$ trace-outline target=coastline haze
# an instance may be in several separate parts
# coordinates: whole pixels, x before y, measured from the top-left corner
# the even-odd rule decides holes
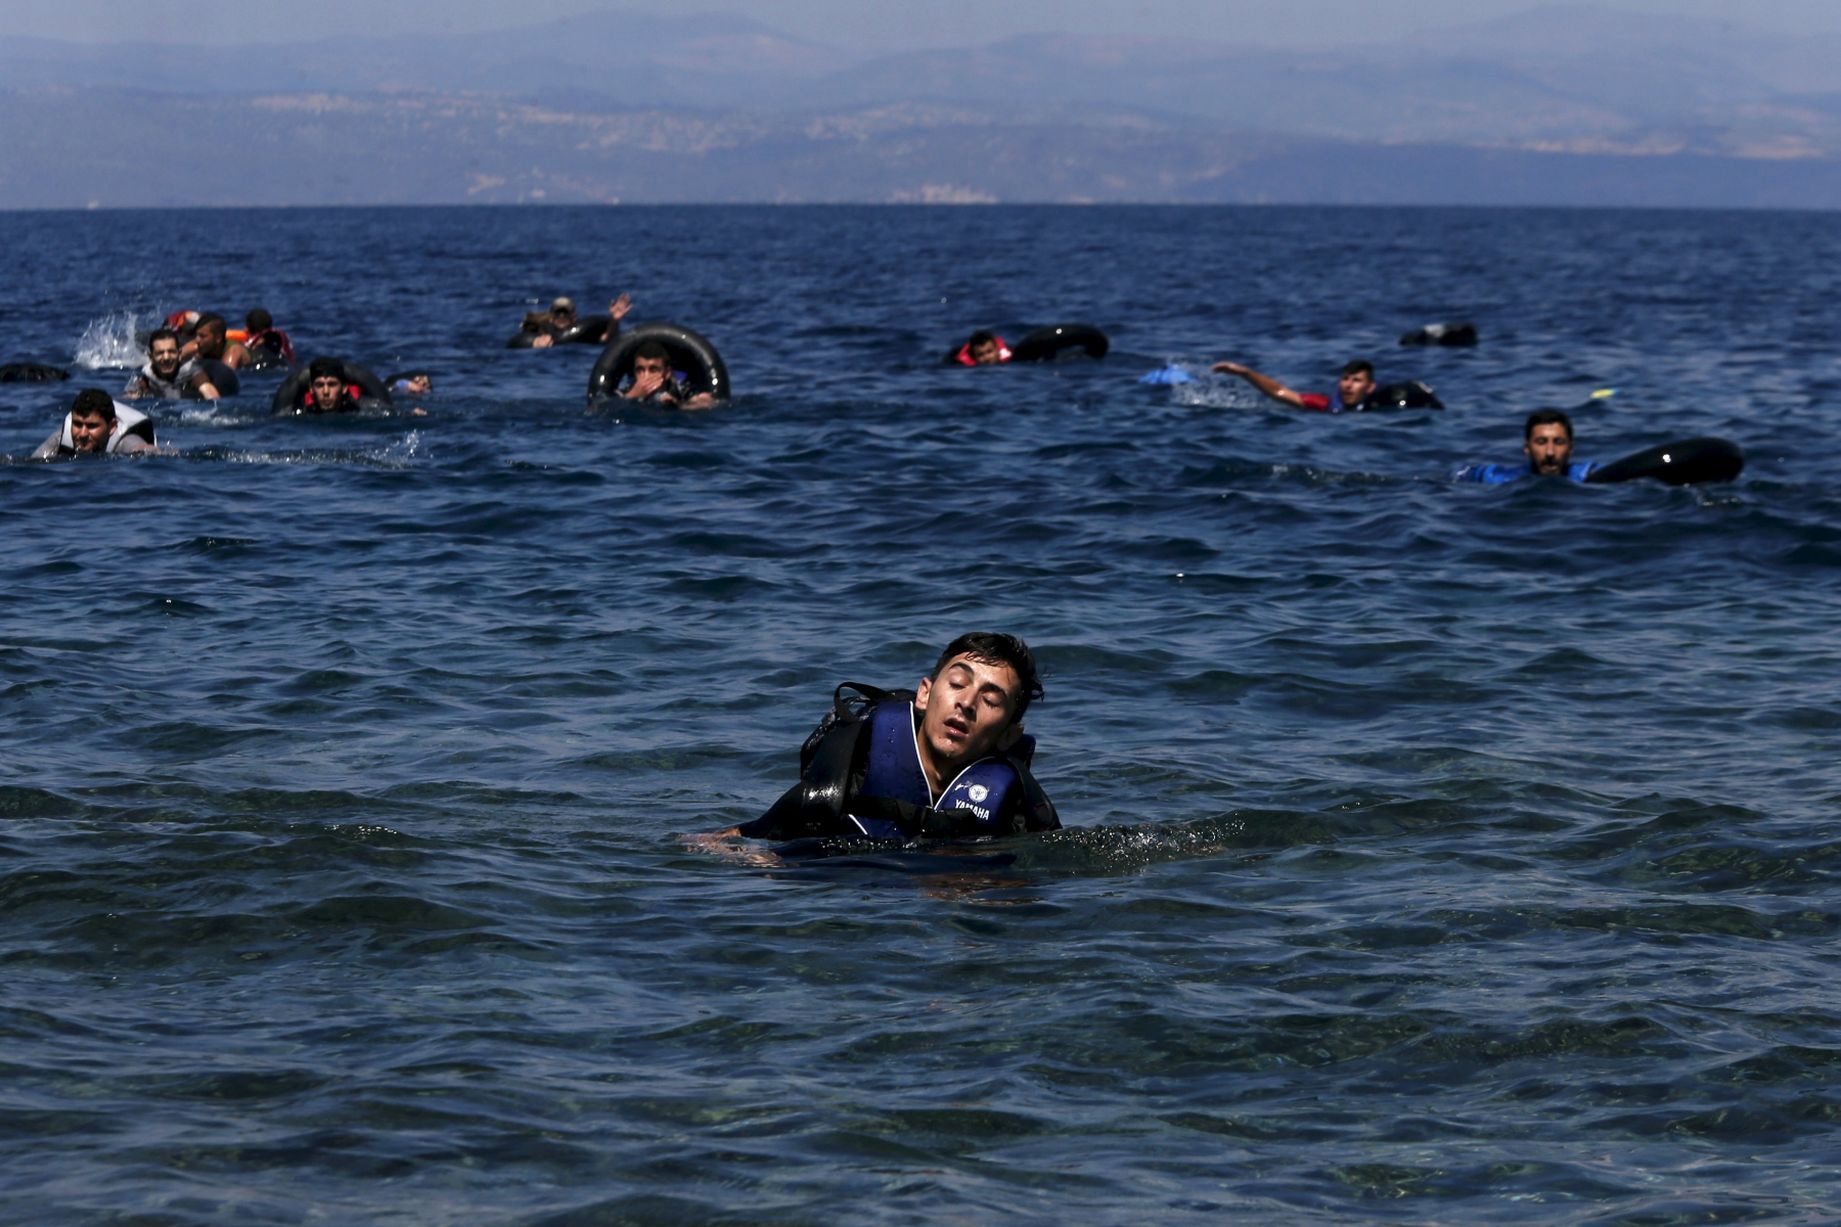
[[[836,5],[811,3],[783,11],[750,0],[663,18],[628,7],[563,3],[513,27],[481,4],[393,9],[355,38],[356,5],[332,4],[297,22],[269,16],[207,31],[144,12],[102,20],[93,1],[52,8],[34,0],[0,18],[0,132],[12,173],[0,173],[0,208],[301,204],[723,202],[1532,204],[1832,208],[1841,198],[1841,15],[1795,4],[1741,24],[1713,4],[1387,4],[1236,5],[1227,16],[1187,2],[1057,12],[1029,3],[992,13],[943,2],[871,27]],[[298,173],[307,156],[338,170],[318,177]]]

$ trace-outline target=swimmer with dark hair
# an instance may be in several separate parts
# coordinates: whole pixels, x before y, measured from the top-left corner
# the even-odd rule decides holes
[[[1527,458],[1523,465],[1477,464],[1466,465],[1452,473],[1452,480],[1497,485],[1532,477],[1564,477],[1575,482],[1587,482],[1598,465],[1592,461],[1573,461],[1574,429],[1569,416],[1559,409],[1541,409],[1529,414],[1524,425],[1524,452]]]
[[[233,343],[228,340],[227,323],[222,315],[214,313],[200,315],[194,326],[192,339],[181,350],[181,356],[196,364],[222,396],[234,396],[240,391],[240,381],[235,372],[237,368],[249,365],[253,360],[249,351],[239,342]]]
[[[1013,353],[1003,338],[988,330],[979,330],[970,335],[967,341],[953,356],[953,360],[963,366],[980,366],[1006,363],[1012,359]]]
[[[1033,656],[1023,640],[1008,634],[975,631],[952,640],[914,691],[887,691],[851,684],[837,689],[833,711],[801,751],[801,779],[758,819],[692,840],[692,845],[723,851],[723,841],[745,838],[785,841],[805,838],[900,841],[993,837],[1059,829],[1060,821],[1053,806],[1028,771],[1035,741],[1023,732],[1023,715],[1042,692]]]
[[[344,364],[339,358],[321,357],[309,363],[308,379],[301,403],[301,412],[313,414],[354,412],[362,409],[365,391],[361,384],[347,381]]]
[[[147,344],[148,361],[129,382],[121,395],[130,399],[147,398],[218,400],[221,392],[195,360],[189,361],[182,358],[180,337],[173,329],[163,327],[150,334]]]
[[[78,392],[61,424],[32,455],[33,459],[46,459],[88,454],[130,455],[158,450],[151,420],[144,414],[114,401],[105,390],[86,387]]]
[[[1211,369],[1216,373],[1235,375],[1244,380],[1269,399],[1291,407],[1317,412],[1356,412],[1368,407],[1368,399],[1376,389],[1373,364],[1363,359],[1352,359],[1341,368],[1335,399],[1327,395],[1296,392],[1276,379],[1245,366],[1231,361],[1216,362]]]
[[[700,410],[715,404],[715,397],[709,392],[691,393],[688,374],[672,368],[670,354],[663,344],[655,340],[645,340],[634,350],[632,373],[622,378],[615,388],[615,395],[622,399]]]
[[[245,322],[246,334],[243,345],[259,362],[265,358],[278,359],[292,365],[295,360],[294,350],[287,332],[274,327],[271,313],[261,307],[255,307],[247,313]]]

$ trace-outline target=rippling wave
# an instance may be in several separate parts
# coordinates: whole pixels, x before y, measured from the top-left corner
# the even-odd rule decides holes
[[[1824,1222],[1834,1217],[1841,1004],[1829,983],[1837,930],[1841,496],[1826,462],[1836,381],[1826,355],[1841,228],[1829,215],[1415,210],[615,209],[212,212],[217,231],[273,236],[176,269],[145,242],[146,214],[8,216],[14,359],[74,366],[70,385],[0,385],[6,534],[0,675],[11,749],[0,777],[1,1207],[14,1220],[52,1223],[1167,1222]],[[753,817],[794,778],[797,748],[841,680],[912,686],[948,637],[975,626],[1023,633],[1045,665],[1037,769],[1069,827],[997,846],[714,857],[686,838]],[[266,305],[302,350],[435,374],[426,409],[327,422],[270,417],[271,374],[224,403],[152,406],[168,456],[128,462],[24,463],[79,385],[119,387],[137,329],[177,305],[240,312]],[[583,412],[590,352],[501,349],[522,311],[560,292],[588,305],[621,289],[721,346],[739,395],[711,413]],[[1515,458],[1527,411],[1574,405],[1581,454],[1607,460],[1670,437],[1724,435],[1746,449],[1742,479],[1716,488],[1450,485],[1456,464]],[[1448,410],[1341,417],[1286,412],[1205,368],[1231,357],[1318,391],[1353,353],[1436,387]],[[964,371],[937,361],[966,332],[1073,320],[1112,335],[1105,362]],[[1401,331],[1454,317],[1479,323],[1476,351],[1398,349]],[[1170,359],[1199,373],[1174,390],[1134,382]]]

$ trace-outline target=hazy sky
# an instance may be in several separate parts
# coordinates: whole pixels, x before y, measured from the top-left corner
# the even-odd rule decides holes
[[[855,0],[657,0],[647,5],[620,0],[549,0],[548,4],[520,6],[525,20],[537,12],[557,16],[596,11],[640,10],[651,14],[729,12],[754,18],[787,33],[823,42],[882,50],[984,42],[1014,34],[1062,30],[1099,34],[1191,37],[1295,46],[1387,38],[1447,22],[1466,22],[1544,6],[1542,0],[906,0],[902,3]],[[0,0],[0,35],[32,35],[84,41],[266,42],[335,35],[356,38],[375,33],[464,32],[503,28],[517,20],[505,0],[317,0],[311,3],[203,6],[144,0]],[[1841,34],[1841,4],[1831,0],[1768,0],[1743,7],[1732,0],[1596,0],[1604,6],[1634,12],[1731,20],[1753,27],[1804,34]]]

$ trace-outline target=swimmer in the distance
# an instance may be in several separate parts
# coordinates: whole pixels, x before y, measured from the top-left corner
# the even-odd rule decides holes
[[[181,355],[181,343],[177,333],[169,328],[159,328],[150,334],[147,345],[148,361],[125,387],[122,395],[130,399],[142,398],[195,399],[218,400],[220,391],[195,360],[185,361]]]
[[[1243,365],[1229,361],[1216,362],[1211,369],[1216,373],[1235,375],[1244,380],[1268,398],[1291,407],[1318,412],[1353,412],[1362,410],[1376,388],[1373,365],[1364,359],[1352,359],[1341,368],[1335,400],[1324,394],[1298,393],[1277,380]]]
[[[1573,425],[1565,412],[1555,409],[1541,409],[1529,414],[1524,426],[1524,452],[1527,458],[1524,465],[1474,464],[1462,466],[1452,474],[1452,480],[1491,484],[1503,484],[1531,477],[1565,477],[1575,482],[1586,482],[1598,465],[1593,461],[1573,461],[1574,439]]]
[[[1014,355],[1003,338],[987,330],[981,330],[971,334],[966,343],[953,355],[954,361],[963,366],[995,365],[1009,362]]]
[[[1032,655],[1024,641],[1007,634],[976,632],[959,636],[948,645],[914,692],[891,692],[849,683],[838,690],[833,712],[802,748],[802,778],[758,819],[691,841],[705,848],[736,837],[784,841],[802,838],[911,841],[1004,836],[1059,828],[1058,814],[1028,771],[1035,740],[1023,732],[1022,720],[1032,700],[1043,694]],[[856,690],[858,698],[843,698],[845,688]]]
[[[78,392],[64,420],[32,455],[32,459],[46,459],[86,454],[108,454],[127,455],[157,451],[152,422],[147,416],[125,405],[118,405],[103,389],[87,388]]]
[[[622,399],[690,409],[706,408],[715,404],[715,397],[709,392],[691,392],[687,373],[672,369],[669,351],[656,340],[646,340],[639,344],[634,353],[632,374],[622,378],[616,386],[615,395]]]

